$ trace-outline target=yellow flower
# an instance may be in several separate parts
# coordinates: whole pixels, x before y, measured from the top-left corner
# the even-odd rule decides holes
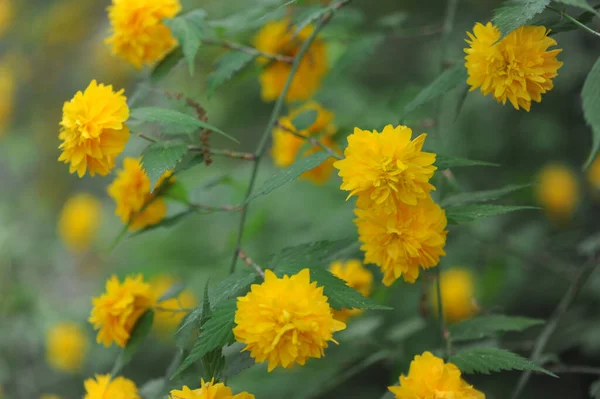
[[[159,303],[159,307],[165,311],[156,311],[154,319],[154,325],[160,335],[166,337],[175,330],[185,315],[185,312],[171,312],[167,311],[169,309],[175,310],[183,308],[191,308],[197,305],[197,300],[189,290],[185,290],[176,297]],[[169,290],[177,281],[169,275],[160,275],[151,280],[150,284],[155,294],[155,298],[159,298]]]
[[[97,341],[107,347],[114,342],[119,346],[124,347],[137,320],[156,303],[156,299],[150,285],[144,282],[141,275],[126,277],[122,285],[114,274],[106,283],[106,292],[99,297],[92,299],[93,307],[89,321],[98,332]]]
[[[0,137],[4,134],[10,123],[13,112],[14,104],[14,99],[16,91],[15,77],[12,69],[4,63],[0,65]]]
[[[64,243],[72,250],[76,252],[87,250],[91,245],[92,241],[98,230],[101,220],[101,211],[102,207],[100,201],[91,195],[82,193],[71,197],[64,205],[59,219],[58,228],[59,234]]]
[[[317,36],[303,58],[294,77],[285,101],[303,101],[308,99],[317,91],[328,68],[327,49],[324,41]],[[308,25],[296,33],[296,26],[292,25],[288,19],[270,22],[264,25],[254,39],[253,44],[260,51],[270,54],[278,54],[293,57],[298,53],[302,44],[314,31],[314,26]],[[272,61],[261,57],[257,62],[265,67],[260,76],[262,100],[271,101],[277,99],[283,90],[291,69],[291,64],[278,61]]]
[[[14,9],[13,5],[12,0],[0,0],[0,38],[3,37],[12,24],[14,13]]]
[[[445,229],[447,222],[445,213],[430,197],[419,201],[415,206],[409,206],[400,204],[396,213],[389,216],[382,208],[357,209],[355,212],[358,217],[355,221],[358,228],[359,238],[362,243],[361,250],[365,251],[365,263],[373,263],[380,267],[384,275],[383,282],[387,287],[402,276],[405,282],[414,283],[419,275],[419,267],[426,269],[437,266],[440,256],[446,255],[444,249],[447,233]]]
[[[450,323],[455,323],[472,317],[478,310],[475,299],[473,276],[469,270],[461,268],[454,268],[441,273],[441,280],[440,280],[442,296],[442,304],[445,320]],[[437,288],[434,281],[430,289],[430,298],[436,315],[438,314],[437,299]]]
[[[141,399],[136,386],[134,382],[121,376],[111,379],[110,373],[105,375],[96,375],[95,379],[91,378],[86,380],[84,383],[86,393],[83,399]]]
[[[288,116],[281,117],[278,124],[273,130],[273,144],[271,152],[275,165],[281,168],[286,168],[296,161],[301,150],[305,148],[299,156],[304,157],[322,150],[319,146],[306,145],[307,141],[288,132],[291,130],[305,137],[315,137],[323,144],[337,152],[338,147],[331,137],[337,132],[337,127],[333,124],[334,113],[324,108],[316,102],[309,102],[291,112]],[[317,167],[302,174],[301,178],[307,179],[317,184],[325,183],[330,177],[333,170],[334,158],[329,158]],[[301,114],[312,109],[317,112],[317,117],[314,123],[304,130],[298,131],[292,121]]]
[[[81,178],[88,168],[91,177],[97,173],[103,176],[108,174],[115,165],[115,159],[123,150],[129,138],[129,130],[125,123],[129,116],[129,111],[123,91],[114,92],[112,86],[106,86],[93,80],[84,92],[79,91],[72,100],[64,104],[59,139],[63,141],[59,148],[63,151],[58,160],[70,164],[70,173],[77,172]]]
[[[246,392],[239,393],[234,395],[229,387],[222,383],[215,384],[214,378],[209,382],[201,381],[202,388],[192,390],[186,386],[183,386],[182,390],[171,390],[170,393],[169,399],[254,399],[255,396]]]
[[[295,275],[278,278],[271,270],[266,270],[264,283],[252,285],[250,293],[237,299],[237,311],[235,315],[236,326],[233,331],[237,341],[246,344],[245,350],[249,350],[256,362],[268,361],[268,372],[280,365],[285,368],[292,368],[296,362],[303,366],[308,358],[321,358],[329,341],[333,341],[333,333],[345,329],[345,324],[334,319],[327,298],[323,294],[323,287],[318,287],[316,282],[311,283],[309,269],[304,269]]]
[[[113,0],[112,5],[108,7],[108,14],[113,34],[105,41],[112,46],[112,52],[129,62],[139,69],[145,64],[152,64],[162,59],[177,43],[170,30],[163,22],[164,19],[173,18],[182,9],[179,0]]]
[[[77,324],[73,323],[63,322],[55,325],[48,331],[47,338],[47,360],[50,366],[57,370],[69,373],[73,373],[81,370],[86,355],[88,344],[86,334]]]
[[[428,182],[437,168],[433,164],[436,158],[435,154],[421,151],[426,137],[425,132],[411,141],[412,130],[405,126],[397,126],[387,125],[382,132],[362,130],[357,127],[348,138],[348,145],[344,153],[345,159],[333,163],[343,180],[340,189],[350,191],[348,198],[354,195],[358,195],[358,207],[365,208],[376,206],[383,209],[387,214],[395,213],[397,208],[401,204],[415,205],[418,199],[428,198],[430,191],[436,189]]]
[[[116,203],[116,209],[115,214],[119,216],[124,224],[130,223],[129,230],[138,230],[150,225],[158,223],[166,216],[167,206],[163,198],[155,197],[151,192],[151,183],[139,160],[135,158],[125,158],[123,164],[123,168],[117,172],[117,176],[108,188],[108,195],[113,198]],[[156,184],[156,189],[167,179],[173,174],[167,170]]]
[[[347,285],[355,289],[366,298],[372,293],[373,277],[372,273],[364,267],[361,261],[356,259],[350,259],[345,262],[341,261],[335,261],[330,264],[330,270],[332,274],[345,281]],[[341,311],[334,310],[334,319],[344,322],[349,318],[360,314],[364,311],[360,309],[342,309]]]
[[[539,179],[539,183],[536,188],[536,194],[538,203],[544,208],[550,217],[560,220],[564,220],[570,218],[575,210],[579,199],[579,189],[577,179],[574,173],[569,167],[559,164],[549,164],[540,170]]]
[[[416,355],[414,359],[411,363],[408,375],[401,375],[399,379],[401,386],[392,386],[388,387],[391,392],[395,394],[395,399],[451,399],[485,399],[485,395],[481,392],[475,389],[462,378],[460,370],[453,363],[444,363],[443,359],[437,358],[431,353],[426,351],[421,355]]]
[[[466,49],[465,65],[469,76],[467,82],[471,87],[471,91],[479,88],[484,95],[492,94],[495,99],[503,104],[508,100],[517,110],[521,107],[527,111],[530,111],[531,101],[541,102],[541,95],[552,89],[553,85],[552,79],[558,75],[557,71],[564,64],[557,60],[557,55],[563,50],[559,49],[548,51],[548,48],[557,45],[556,41],[548,36],[550,31],[542,26],[522,26],[510,33],[500,41],[501,33],[492,23],[488,22],[485,26],[479,22],[473,27],[473,34],[466,32],[470,40],[465,41],[471,46]]]

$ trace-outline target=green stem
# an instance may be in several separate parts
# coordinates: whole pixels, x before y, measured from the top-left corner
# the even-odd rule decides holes
[[[598,37],[600,37],[600,33],[595,31],[575,18],[566,13],[564,10],[560,10],[550,6],[547,6],[548,9],[551,10],[565,18],[581,28]],[[600,18],[600,14],[599,16],[597,11],[595,14],[596,15]]]
[[[443,308],[443,302],[441,286],[441,265],[436,266],[436,281],[437,301],[438,317],[441,336],[444,343],[445,341],[446,354],[445,352],[446,358],[450,358],[452,351],[452,347],[451,342],[449,338]]]

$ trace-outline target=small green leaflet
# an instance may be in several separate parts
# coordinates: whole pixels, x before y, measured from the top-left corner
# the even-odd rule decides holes
[[[195,308],[182,319],[175,334],[175,343],[178,348],[184,349],[191,345],[190,343],[199,329],[200,327],[200,321],[202,317],[203,311],[202,306],[200,306]]]
[[[448,361],[454,364],[463,372],[468,374],[473,373],[478,373],[487,374],[504,370],[518,370],[523,371],[527,370],[540,372],[550,376],[558,378],[556,375],[544,369],[531,361],[516,354],[502,349],[494,348],[473,348],[463,350],[450,357]]]
[[[121,352],[111,372],[113,377],[119,374],[123,367],[131,361],[143,342],[150,332],[151,330],[154,318],[154,313],[152,310],[148,310],[138,319],[133,328],[129,339],[125,347]]]
[[[451,168],[461,167],[478,166],[493,166],[495,167],[500,166],[499,164],[482,161],[472,160],[456,157],[447,156],[438,154],[436,156],[435,166],[437,166],[438,170],[443,170]]]
[[[519,27],[526,24],[538,14],[544,11],[545,7],[549,5],[550,0],[507,0],[494,10],[494,15],[492,19],[492,23],[497,26],[501,32],[503,37]]]
[[[180,46],[173,50],[155,66],[151,73],[150,77],[151,83],[156,83],[166,77],[173,68],[178,65],[184,56]]]
[[[218,87],[231,79],[248,65],[255,59],[255,55],[248,54],[240,51],[234,51],[223,54],[215,63],[215,70],[207,76],[207,96],[210,98]]]
[[[414,99],[405,106],[400,119],[404,119],[410,113],[422,105],[448,92],[467,80],[467,72],[465,67],[461,63],[443,72],[431,83],[422,90],[419,93]]]
[[[194,67],[195,59],[201,44],[201,40],[205,37],[205,19],[206,13],[203,9],[198,9],[186,14],[175,18],[171,20],[165,20],[165,24],[170,27],[173,34],[177,39],[182,49],[183,54],[188,64],[190,75],[194,75]]]
[[[600,58],[598,58],[588,75],[584,84],[581,95],[582,95],[584,116],[587,122],[591,127],[593,132],[592,141],[592,150],[583,168],[588,168],[596,156],[600,147]]]
[[[166,171],[173,170],[177,164],[181,161],[188,150],[186,144],[180,141],[166,141],[164,142],[158,142],[150,144],[142,153],[142,167],[146,172],[150,180],[151,188],[153,191],[156,182]]]
[[[245,295],[249,290],[251,285],[258,282],[258,276],[254,273],[249,271],[243,270],[230,275],[226,278],[210,288],[209,293],[210,302],[213,309],[221,303],[230,299]]]
[[[169,289],[158,298],[157,302],[161,302],[176,298],[185,290],[186,286],[185,284],[181,283],[176,283],[170,287],[169,288]]]
[[[318,112],[314,109],[308,109],[297,116],[292,120],[292,124],[296,129],[298,131],[306,130],[316,122],[318,116]]]
[[[454,224],[468,222],[483,218],[506,214],[515,211],[533,209],[539,209],[538,207],[528,206],[514,206],[498,205],[484,204],[478,205],[467,205],[452,207],[446,209],[446,216],[449,224]]]
[[[503,196],[519,190],[531,187],[531,184],[526,184],[522,185],[508,185],[502,188],[482,191],[461,193],[447,197],[441,203],[442,207],[455,206],[471,203],[484,202],[498,199]]]
[[[317,266],[327,266],[323,264],[333,261],[336,256],[341,252],[357,244],[357,239],[347,238],[342,240],[332,241],[323,241],[313,242],[285,248],[280,252],[271,256],[268,266],[276,268],[279,264],[287,266],[285,267],[310,265]]]
[[[288,168],[281,170],[268,180],[253,194],[247,199],[246,204],[261,196],[266,195],[289,182],[296,179],[305,172],[313,169],[325,161],[330,155],[325,151],[319,151],[305,157],[299,159]]]
[[[256,364],[255,360],[251,357],[249,351],[242,352],[241,350],[243,346],[237,349],[232,355],[225,357],[225,367],[221,377],[225,378],[229,378],[234,376],[238,374],[244,370],[249,368]],[[232,348],[237,345],[233,344]]]
[[[544,320],[521,317],[514,317],[503,315],[489,315],[485,316],[481,316],[466,320],[449,327],[450,337],[451,341],[462,341],[475,340],[494,335],[499,332],[518,331],[522,331],[534,326],[544,324]]]
[[[556,1],[556,2],[571,6],[577,7],[586,11],[588,11],[594,13],[595,15],[600,17],[600,13],[595,9],[585,0],[553,0]]]

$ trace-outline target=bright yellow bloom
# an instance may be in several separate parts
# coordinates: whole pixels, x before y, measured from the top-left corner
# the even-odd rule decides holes
[[[119,170],[115,179],[108,188],[108,195],[113,198],[116,203],[116,209],[115,214],[119,216],[124,224],[130,223],[129,230],[134,231],[158,223],[165,217],[167,210],[167,205],[163,198],[155,198],[151,192],[151,183],[139,160],[135,158],[125,158],[123,164],[123,169]],[[173,174],[167,170],[156,184],[156,189]]]
[[[201,388],[193,390],[185,386],[180,390],[171,390],[170,393],[169,399],[254,399],[255,396],[246,392],[239,393],[234,395],[229,387],[222,383],[215,384],[214,378],[209,382],[201,381]]]
[[[129,111],[123,91],[114,92],[112,86],[106,86],[93,80],[84,92],[79,91],[72,100],[64,104],[59,139],[63,141],[59,148],[63,151],[58,160],[70,164],[70,173],[77,172],[80,178],[84,175],[87,169],[92,177],[97,173],[103,176],[108,174],[115,165],[115,159],[123,150],[129,138],[130,132],[125,123],[129,116]]]
[[[98,199],[88,194],[82,193],[69,198],[63,207],[59,218],[58,229],[59,234],[64,243],[73,251],[78,252],[87,250],[91,245],[100,225],[102,205]]]
[[[250,293],[243,297],[238,297],[234,332],[236,340],[247,345],[244,349],[251,351],[251,356],[259,363],[268,360],[268,371],[280,365],[285,368],[292,368],[296,362],[303,366],[308,358],[321,358],[329,341],[333,341],[333,333],[345,329],[345,324],[334,319],[327,298],[323,294],[323,287],[318,287],[316,282],[311,283],[309,269],[304,269],[295,275],[279,278],[270,270],[265,271],[265,281],[261,284],[252,285]]]
[[[83,399],[141,399],[136,386],[134,382],[121,376],[111,379],[110,373],[105,375],[96,375],[94,380],[93,378],[87,379],[84,383],[86,394]]]
[[[445,320],[450,323],[454,323],[465,320],[472,317],[478,310],[475,298],[475,290],[472,273],[468,270],[460,267],[441,272],[441,280],[442,304]],[[431,301],[435,314],[438,315],[437,298],[437,288],[434,281],[430,289],[430,295]]]
[[[569,167],[559,164],[549,164],[540,171],[539,178],[539,183],[536,188],[536,192],[537,202],[545,209],[549,216],[558,220],[564,220],[571,217],[577,206],[579,199],[579,189],[576,175]]]
[[[76,323],[63,322],[55,325],[48,331],[47,338],[47,360],[49,365],[55,369],[61,371],[68,373],[73,373],[81,370],[87,351],[88,344],[85,332]]]
[[[119,346],[124,347],[137,320],[156,303],[156,298],[149,284],[145,283],[141,275],[126,277],[122,285],[114,274],[106,283],[106,292],[99,297],[92,299],[93,307],[89,321],[98,332],[97,341],[107,347],[114,342]]]
[[[329,268],[332,274],[345,281],[347,285],[355,289],[364,296],[367,297],[371,294],[373,286],[373,275],[368,269],[364,267],[361,261],[356,259],[351,259],[344,262],[342,261],[335,261],[331,263]],[[334,310],[334,319],[344,322],[349,318],[360,314],[364,311],[360,309],[344,309],[340,310]]]
[[[113,0],[112,5],[108,7],[108,16],[111,24],[112,34],[106,41],[112,48],[113,54],[118,55],[139,69],[145,64],[152,64],[163,59],[165,55],[177,45],[177,41],[173,36],[169,28],[163,23],[163,19],[174,18],[181,9],[180,0]]]
[[[348,198],[354,195],[358,195],[358,207],[365,208],[376,206],[384,210],[388,214],[395,213],[399,204],[415,205],[419,199],[427,198],[431,190],[436,188],[428,182],[437,168],[433,164],[436,158],[434,153],[423,152],[422,149],[426,136],[425,132],[411,141],[412,130],[405,126],[397,126],[387,125],[382,132],[362,130],[356,127],[348,139],[348,145],[344,153],[345,159],[335,162],[334,167],[338,169],[343,181],[340,189],[350,191]]]
[[[600,155],[593,162],[590,166],[587,171],[587,179],[595,197],[598,197],[598,194],[600,194]]]
[[[0,38],[3,37],[12,24],[14,15],[14,9],[12,0],[0,0]]]
[[[5,133],[10,123],[12,117],[14,105],[14,101],[16,90],[15,76],[11,67],[3,62],[0,66],[0,137]]]
[[[470,40],[465,41],[471,46],[463,50],[467,53],[465,60],[469,77],[467,82],[471,87],[471,91],[479,88],[484,95],[492,94],[495,99],[503,104],[508,100],[517,110],[521,107],[527,111],[530,111],[531,101],[541,102],[541,95],[552,89],[553,85],[552,79],[558,75],[557,71],[564,64],[557,60],[557,55],[563,50],[559,49],[548,51],[548,48],[557,45],[556,41],[548,36],[550,31],[542,26],[522,26],[510,33],[500,41],[501,33],[492,23],[488,22],[485,26],[479,22],[473,27],[473,34],[466,32]]]
[[[165,310],[155,311],[154,325],[160,335],[166,337],[173,333],[185,315],[185,312],[170,312],[166,310],[171,309],[175,310],[183,308],[193,308],[197,303],[195,296],[189,290],[185,290],[176,297],[159,303],[160,308]],[[149,282],[154,292],[156,298],[159,298],[164,294],[173,286],[178,282],[170,275],[161,275],[154,278]]]
[[[475,389],[462,378],[460,370],[453,363],[444,363],[444,360],[436,357],[431,353],[426,351],[421,355],[416,355],[410,366],[409,372],[407,376],[401,375],[399,379],[401,386],[392,386],[388,387],[391,392],[395,394],[396,399],[485,399],[485,395],[481,392]]]
[[[324,41],[317,36],[303,58],[294,77],[290,88],[286,97],[286,101],[303,101],[309,99],[318,89],[324,76],[328,70],[327,48]],[[270,22],[264,25],[254,39],[253,44],[260,51],[270,54],[278,54],[293,57],[298,53],[303,42],[309,38],[314,31],[314,26],[310,25],[306,26],[296,34],[296,26],[292,25],[288,19]],[[273,61],[260,57],[257,62],[265,67],[260,77],[262,99],[266,101],[272,101],[278,98],[282,91],[288,78],[292,64],[278,61]]]
[[[383,282],[387,287],[402,276],[405,282],[414,283],[418,277],[420,272],[419,267],[426,269],[437,266],[440,256],[445,255],[444,247],[447,233],[445,229],[447,223],[445,212],[429,197],[418,201],[416,205],[410,206],[399,204],[396,214],[389,215],[381,208],[377,207],[354,210],[358,218],[354,220],[358,228],[359,238],[362,243],[361,248],[365,253],[365,263],[372,263],[380,267],[384,275]]]

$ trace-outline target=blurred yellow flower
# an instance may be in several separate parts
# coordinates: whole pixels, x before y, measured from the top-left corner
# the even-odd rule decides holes
[[[445,320],[449,323],[454,323],[465,320],[472,317],[478,310],[475,298],[475,290],[472,273],[468,270],[463,268],[455,268],[441,272],[440,286],[442,294],[442,304]],[[431,301],[435,314],[438,315],[437,292],[435,281],[430,288],[430,295]]]
[[[246,392],[239,393],[234,395],[229,387],[222,383],[215,383],[214,378],[209,382],[205,382],[202,378],[201,383],[201,388],[192,390],[186,386],[183,386],[182,390],[171,390],[170,393],[169,399],[245,399],[254,399],[255,396]]]
[[[304,269],[295,275],[279,278],[270,270],[265,270],[265,281],[260,285],[254,284],[247,295],[237,298],[237,310],[235,316],[236,326],[233,331],[237,341],[246,344],[244,350],[248,350],[257,363],[268,361],[268,372],[279,366],[290,369],[296,363],[304,365],[308,358],[321,358],[329,341],[333,341],[333,333],[345,329],[345,324],[334,319],[327,298],[323,294],[323,287],[318,287],[316,282],[310,282],[310,269]]]
[[[481,392],[475,389],[462,378],[460,370],[453,363],[444,363],[443,359],[438,358],[431,353],[427,351],[420,355],[416,355],[411,363],[408,375],[401,375],[399,379],[401,386],[391,386],[387,388],[394,394],[396,399],[465,399],[485,399],[485,395]]]
[[[508,99],[515,109],[522,108],[529,112],[532,100],[541,103],[541,95],[554,88],[552,79],[558,75],[557,71],[564,64],[557,60],[557,55],[563,50],[557,49],[548,51],[548,48],[557,45],[556,41],[548,36],[550,31],[542,26],[521,26],[499,41],[502,32],[489,21],[486,25],[477,22],[473,29],[473,33],[467,32],[469,39],[465,41],[471,46],[463,50],[467,53],[465,60],[469,77],[467,82],[471,87],[471,91],[479,88],[484,95],[492,94],[497,101],[505,104]]]
[[[181,9],[180,0],[112,0],[112,5],[108,7],[108,15],[112,29],[111,36],[105,41],[112,46],[112,52],[129,62],[139,69],[145,64],[152,64],[163,59],[165,55],[177,45],[177,41],[173,36],[169,28],[163,23],[163,19],[174,18]]]
[[[125,277],[124,283],[120,283],[117,277],[113,275],[106,283],[106,292],[100,296],[92,299],[93,307],[89,321],[98,332],[97,341],[107,347],[114,342],[119,346],[124,347],[129,339],[131,331],[139,318],[156,303],[156,298],[149,284],[145,283],[141,275]]]
[[[115,159],[123,150],[129,138],[129,130],[125,123],[129,116],[129,111],[123,91],[114,92],[112,86],[106,86],[93,80],[84,92],[79,91],[72,100],[64,104],[59,139],[63,141],[59,148],[63,151],[58,160],[70,164],[70,173],[77,172],[80,178],[84,175],[87,169],[92,177],[97,173],[103,176],[108,174],[115,167]]]
[[[86,394],[85,394],[84,399],[142,399],[134,382],[126,378],[119,376],[111,379],[110,373],[105,375],[96,375],[95,378],[90,378],[85,381],[84,384]]]
[[[560,221],[570,218],[576,209],[579,199],[579,188],[577,178],[571,168],[561,164],[556,163],[547,165],[543,167],[539,174],[539,182],[536,188],[536,192],[537,202],[545,209],[549,216]]]
[[[593,162],[590,166],[587,171],[587,179],[595,197],[599,197],[600,191],[600,155]]]
[[[178,311],[172,312],[167,310],[178,310],[182,308],[193,308],[197,303],[195,296],[188,290],[183,290],[177,297],[159,302],[158,306],[162,309],[155,312],[154,325],[159,334],[164,337],[170,337],[181,321],[186,313]],[[177,282],[174,278],[168,275],[161,275],[151,279],[150,284],[155,293],[155,297],[159,298],[167,292],[170,288],[174,286]]]
[[[55,325],[47,332],[47,353],[46,355],[48,363],[51,367],[57,370],[68,373],[74,373],[81,370],[87,353],[88,343],[86,335],[78,324],[67,322],[63,322]]]
[[[419,199],[427,198],[431,190],[436,188],[428,182],[437,168],[433,164],[437,156],[433,153],[423,152],[422,149],[426,136],[425,132],[411,141],[412,130],[405,126],[397,126],[387,125],[380,134],[377,130],[371,131],[355,128],[354,133],[348,136],[348,145],[344,151],[345,159],[335,162],[334,167],[338,169],[343,181],[340,189],[351,192],[348,197],[358,195],[357,207],[364,208],[375,206],[381,209],[387,214],[395,213],[400,204],[416,205]]]
[[[418,201],[416,205],[410,206],[403,204],[398,204],[398,210],[395,214],[389,215],[380,207],[354,210],[357,216],[354,223],[358,226],[359,239],[362,243],[361,248],[365,253],[365,263],[372,263],[380,267],[384,275],[383,282],[387,287],[402,276],[405,282],[414,283],[418,277],[420,272],[419,268],[427,269],[438,265],[441,256],[445,255],[444,247],[446,242],[447,231],[445,230],[447,222],[444,211],[429,197]]]
[[[129,230],[134,231],[158,223],[165,217],[167,210],[167,205],[163,198],[155,197],[151,192],[150,180],[138,159],[134,158],[125,158],[123,164],[123,168],[117,172],[117,176],[108,188],[108,195],[113,198],[116,204],[116,209],[115,214],[119,216],[124,224],[130,223]],[[166,171],[156,184],[156,189],[173,173]]]
[[[303,101],[309,99],[318,89],[324,76],[328,70],[327,48],[324,41],[317,36],[300,63],[286,97],[286,101]],[[264,25],[253,40],[254,46],[263,53],[276,54],[293,57],[298,53],[303,42],[307,40],[314,31],[314,26],[309,25],[296,32],[297,27],[291,24],[288,19],[270,22]],[[262,100],[271,101],[277,99],[283,90],[291,69],[291,63],[269,60],[263,57],[258,57],[258,64],[265,66],[260,76]]]
[[[351,259],[346,261],[335,261],[331,263],[329,268],[332,274],[345,281],[347,285],[357,290],[362,295],[367,297],[371,294],[373,286],[373,275],[368,269],[364,267],[361,261],[356,259]],[[361,314],[364,311],[360,309],[343,309],[338,311],[334,309],[333,314],[335,319],[345,323],[348,318]]]
[[[62,240],[72,251],[77,252],[84,251],[89,249],[98,230],[101,220],[101,202],[97,199],[89,194],[81,193],[73,196],[67,200],[61,212],[58,225],[58,231]]]
[[[4,36],[12,24],[14,16],[14,11],[13,0],[0,0],[0,39]]]
[[[5,133],[10,124],[12,117],[14,105],[14,100],[16,92],[16,84],[13,70],[5,62],[0,65],[0,137]]]

